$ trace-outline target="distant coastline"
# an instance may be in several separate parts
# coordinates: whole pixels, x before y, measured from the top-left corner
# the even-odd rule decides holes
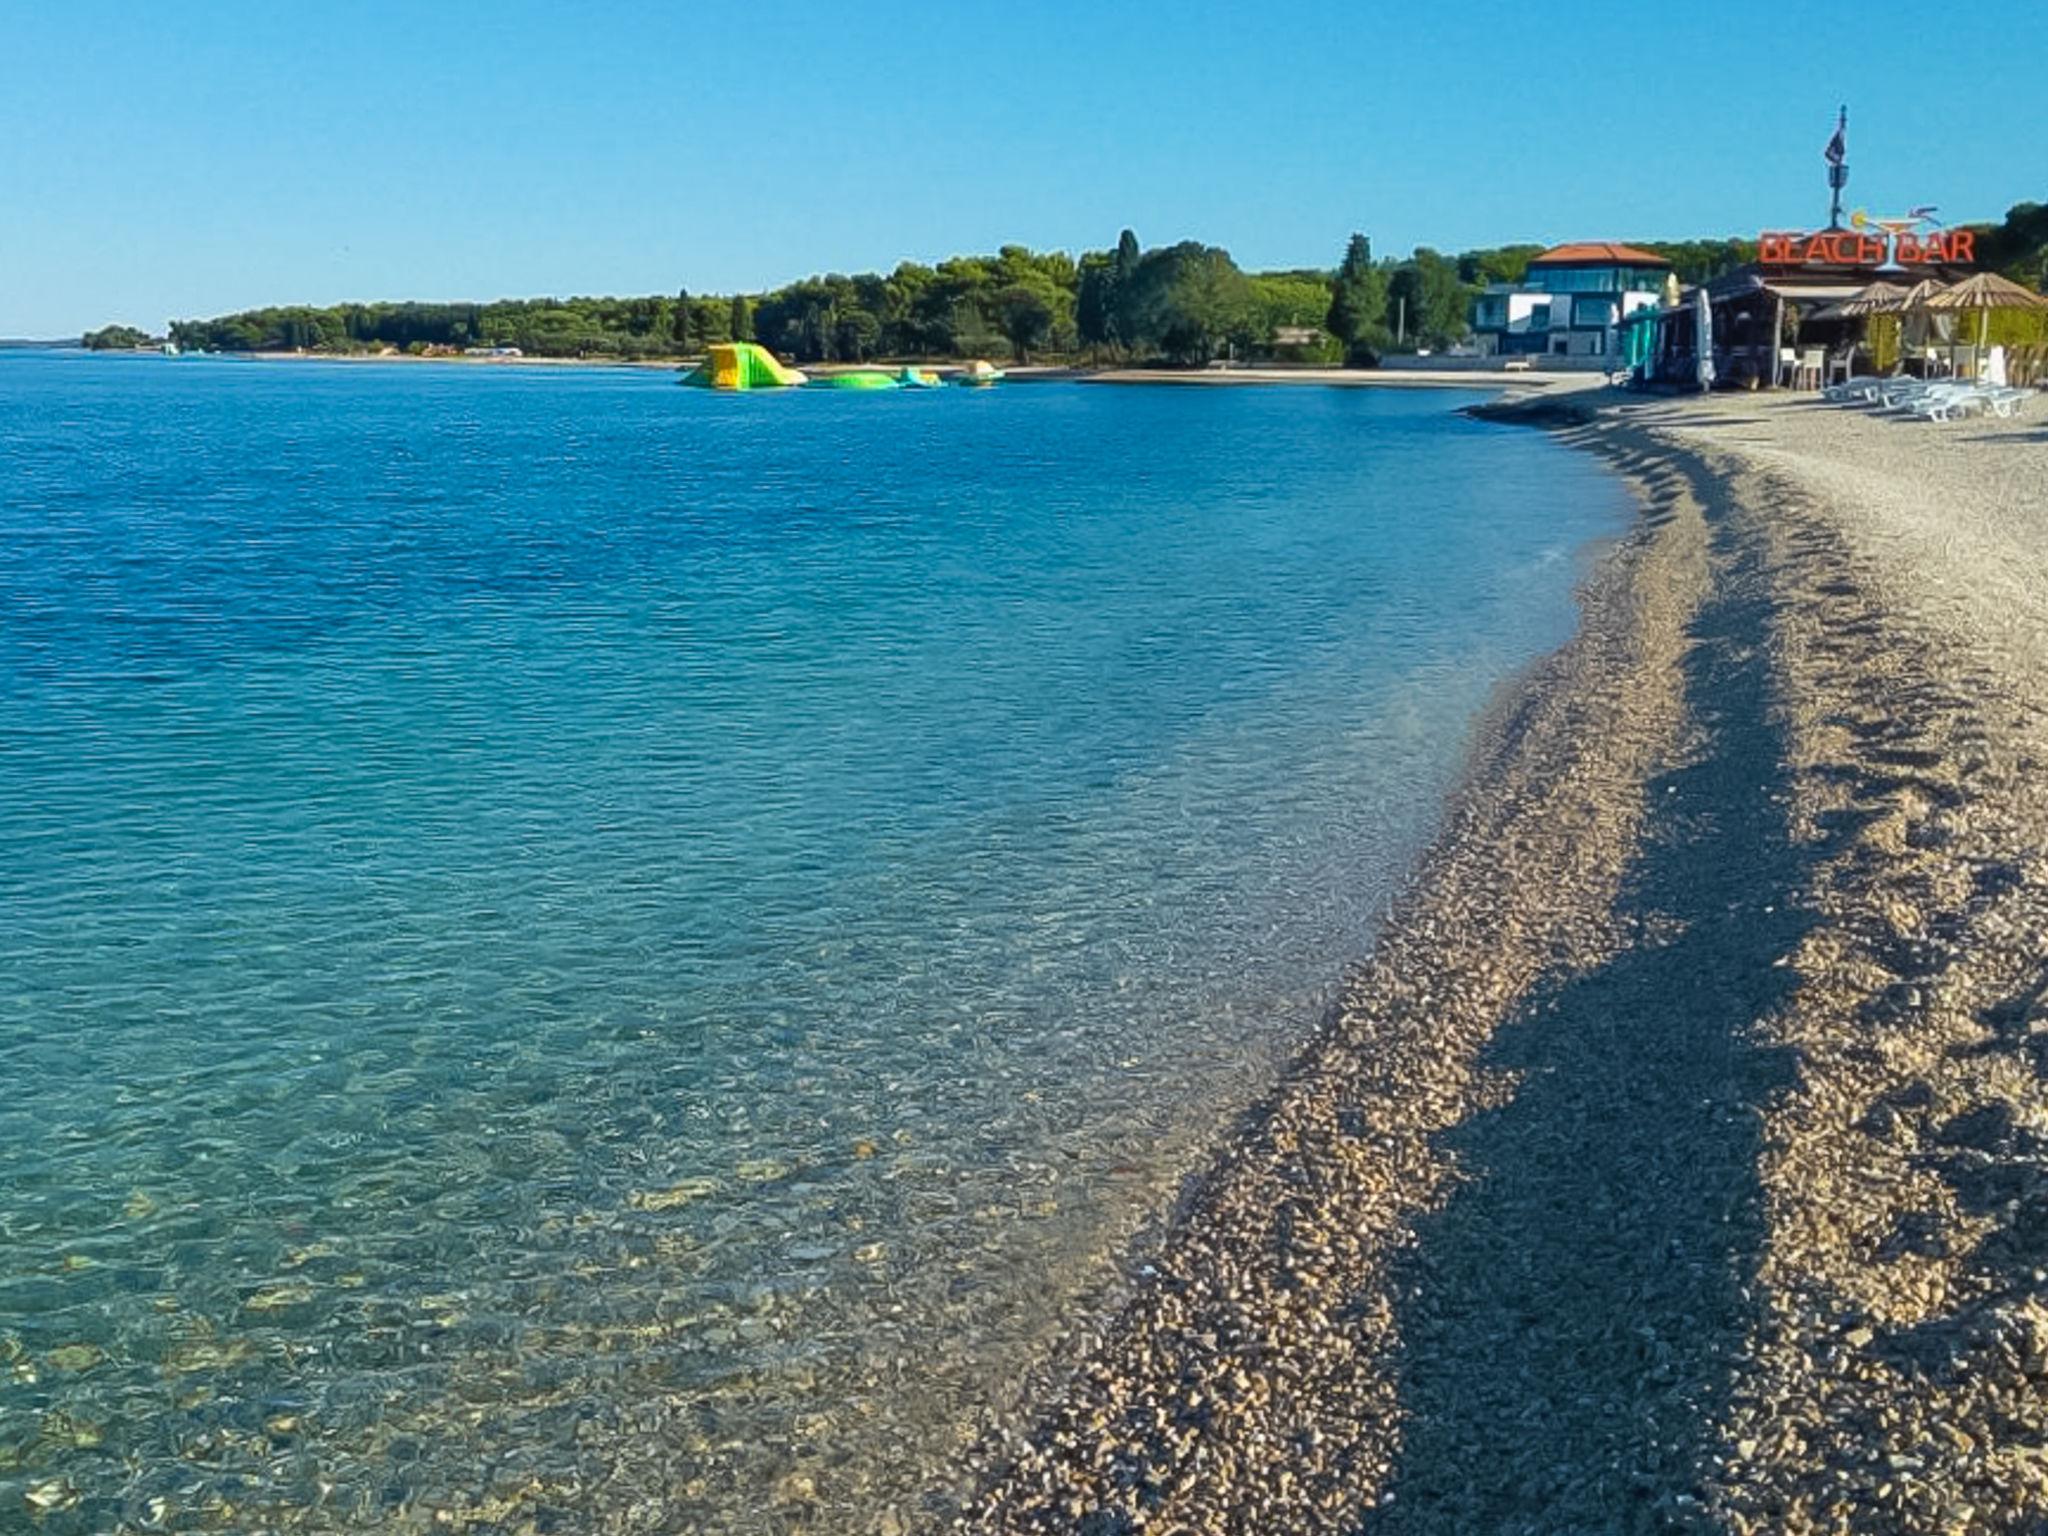
[[[1110,248],[1074,254],[1009,245],[992,254],[956,256],[930,265],[905,260],[888,273],[822,274],[756,293],[595,296],[445,302],[383,301],[273,306],[169,323],[166,340],[184,351],[459,354],[515,348],[526,357],[674,361],[732,341],[755,341],[800,367],[902,360],[924,364],[998,357],[1019,364],[1203,366],[1213,361],[1368,367],[1393,354],[1437,355],[1470,345],[1470,305],[1490,283],[1519,281],[1542,246],[1518,244],[1446,254],[1423,246],[1404,256],[1377,255],[1365,234],[1350,235],[1332,266],[1247,271],[1223,248],[1190,239],[1147,249],[1128,228]],[[1688,276],[1727,271],[1755,254],[1752,241],[1724,238],[1658,246]]]
[[[1477,365],[1456,368],[1421,366],[1422,359],[1401,358],[1370,369],[1300,366],[1260,366],[1177,368],[1158,366],[1090,366],[1059,363],[1008,365],[1005,376],[1012,383],[1075,382],[1094,384],[1210,387],[1309,386],[1348,388],[1428,388],[1566,394],[1603,385],[1605,376],[1592,371],[1509,371]],[[628,369],[644,372],[678,372],[690,366],[687,360],[464,355],[447,353],[272,351],[195,354],[261,364],[332,363],[352,365],[452,365],[475,368]],[[99,356],[159,356],[155,347],[102,351]],[[957,371],[959,363],[910,360],[941,374]],[[813,373],[827,374],[861,364],[812,364]],[[35,343],[45,348],[76,349],[75,343]],[[903,359],[878,359],[879,365],[894,366]]]
[[[1334,266],[1244,271],[1222,247],[1189,240],[1147,249],[1128,228],[1111,248],[1074,254],[1009,245],[994,254],[955,256],[930,265],[906,260],[887,273],[820,274],[762,292],[445,301],[378,301],[262,307],[197,319],[173,319],[159,338],[119,323],[88,333],[83,344],[111,349],[167,343],[182,351],[349,356],[395,352],[441,356],[516,348],[522,359],[673,366],[722,342],[755,341],[800,367],[902,361],[924,365],[981,358],[1082,367],[1200,368],[1214,361],[1306,367],[1374,367],[1387,358],[1478,354],[1473,311],[1483,295],[1524,284],[1544,246],[1516,242],[1447,253],[1423,246],[1402,257],[1376,254],[1367,235],[1353,234]],[[2036,283],[2047,252],[2037,205],[2022,203],[1998,223],[1964,224],[1986,269]],[[1687,285],[1722,276],[1757,260],[1756,240],[1734,237],[1630,241]]]

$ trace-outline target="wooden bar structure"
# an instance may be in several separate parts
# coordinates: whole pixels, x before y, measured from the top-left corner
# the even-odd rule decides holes
[[[1830,266],[1769,266],[1755,262],[1704,283],[1711,318],[1711,334],[1703,342],[1712,349],[1717,387],[1770,389],[1790,385],[1812,388],[1855,371],[1865,335],[1865,322],[1830,312],[1871,283],[1895,275],[1884,267]],[[1654,319],[1656,334],[1645,371],[1648,383],[1687,388],[1695,379],[1701,338],[1697,336],[1696,287],[1683,290],[1676,305],[1659,308]],[[1966,269],[1945,266],[1917,269],[1913,275],[1949,281],[1968,275]]]

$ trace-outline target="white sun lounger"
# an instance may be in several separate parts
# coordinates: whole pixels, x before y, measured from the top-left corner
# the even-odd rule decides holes
[[[1937,422],[1944,422],[1958,417],[1992,409],[1992,398],[1989,392],[1973,387],[1966,386],[1932,392],[1907,406],[1906,413]]]
[[[1953,381],[1938,381],[1904,380],[1884,389],[1870,402],[1877,412],[1919,412],[1924,408],[1947,397],[1974,392],[1974,386]]]
[[[1936,421],[1946,421],[1961,416],[1984,412],[2004,418],[2014,417],[2032,392],[2024,389],[1976,384],[1960,386],[1932,394],[1908,407],[1912,413]]]
[[[1873,375],[1848,378],[1826,388],[1822,391],[1824,400],[1835,403],[1861,402],[1872,398],[1876,392],[1893,381],[1890,377]]]

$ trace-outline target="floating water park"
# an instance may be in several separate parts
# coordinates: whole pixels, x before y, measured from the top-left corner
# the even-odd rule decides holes
[[[908,365],[895,370],[875,368],[850,369],[812,377],[782,363],[759,343],[736,342],[711,345],[704,361],[683,374],[680,382],[686,386],[729,392],[784,389],[801,387],[847,391],[880,391],[902,389],[936,389],[946,382],[936,371]],[[955,375],[956,382],[983,388],[1004,378],[1004,372],[979,359]]]
[[[800,386],[808,382],[806,374],[782,364],[765,348],[755,343],[740,342],[713,345],[709,348],[705,361],[681,377],[684,385],[724,391],[746,391]]]

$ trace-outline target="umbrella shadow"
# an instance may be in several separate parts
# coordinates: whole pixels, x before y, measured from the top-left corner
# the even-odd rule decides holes
[[[1977,432],[1962,440],[1971,442],[2006,443],[2032,443],[2039,442],[2048,443],[2048,424],[2031,431]]]
[[[1813,922],[1800,903],[1824,846],[1792,842],[1785,820],[1789,779],[1761,647],[1769,612],[1722,529],[1715,538],[1738,570],[1695,624],[1684,689],[1706,745],[1696,760],[1650,784],[1651,821],[1618,905],[1638,936],[1607,964],[1563,980],[1498,1034],[1485,1065],[1520,1077],[1511,1101],[1452,1130],[1442,1143],[1470,1177],[1447,1205],[1422,1223],[1397,1283],[1405,1444],[1386,1501],[1365,1526],[1372,1531],[1666,1529],[1696,1509],[1695,1470],[1717,1441],[1739,1353],[1754,1318],[1753,1279],[1763,1238],[1759,1180],[1761,1105],[1790,1082],[1789,1054],[1761,1044],[1750,1026],[1782,1000],[1793,972],[1777,965]]]

